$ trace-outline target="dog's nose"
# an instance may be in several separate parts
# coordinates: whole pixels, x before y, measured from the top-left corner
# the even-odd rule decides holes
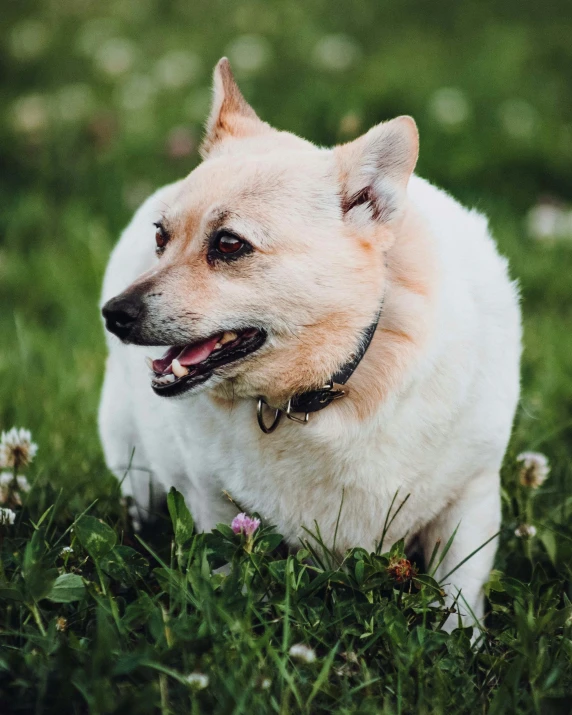
[[[130,296],[118,296],[108,301],[102,308],[102,313],[105,320],[107,329],[122,339],[126,339],[134,326],[141,312],[143,306],[141,298],[135,294]]]

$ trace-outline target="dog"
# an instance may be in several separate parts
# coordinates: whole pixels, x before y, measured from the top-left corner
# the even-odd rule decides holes
[[[121,478],[128,471],[122,486],[142,516],[154,510],[154,502],[173,485],[184,494],[200,531],[231,521],[238,509],[223,493],[274,525],[293,548],[317,523],[324,543],[338,554],[355,545],[374,551],[386,523],[385,548],[403,537],[419,542],[428,560],[436,544],[454,538],[435,575],[445,581],[449,603],[456,601],[465,623],[484,617],[483,588],[493,563],[500,522],[499,471],[510,436],[518,399],[521,332],[518,292],[488,230],[486,219],[413,173],[418,155],[418,133],[414,120],[404,116],[376,125],[361,137],[334,148],[322,148],[262,121],[242,96],[224,57],[215,68],[212,106],[201,151],[203,162],[185,178],[156,191],[138,210],[112,253],[104,280],[102,310],[109,336],[109,352],[99,414],[100,433],[108,467]]]

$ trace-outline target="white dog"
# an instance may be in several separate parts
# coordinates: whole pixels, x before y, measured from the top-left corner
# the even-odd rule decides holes
[[[508,278],[506,261],[498,255],[483,215],[465,209],[443,192],[413,174],[419,148],[416,125],[409,116],[382,123],[348,144],[325,150],[262,122],[240,94],[226,59],[215,68],[213,105],[202,150],[204,161],[186,178],[159,190],[142,205],[123,234],[109,262],[103,290],[103,311],[109,331],[109,353],[100,411],[100,431],[108,465],[120,477],[131,463],[124,487],[143,513],[150,508],[149,496],[176,486],[185,496],[201,531],[231,520],[237,509],[221,494],[225,489],[246,509],[258,512],[294,546],[317,521],[325,542],[340,552],[357,545],[374,550],[393,498],[396,506],[409,496],[386,536],[385,547],[402,537],[418,537],[427,557],[457,529],[456,536],[438,571],[441,579],[484,543],[489,542],[447,579],[449,598],[457,598],[466,617],[483,617],[482,589],[492,565],[500,519],[499,474],[519,395],[520,320],[517,290]]]

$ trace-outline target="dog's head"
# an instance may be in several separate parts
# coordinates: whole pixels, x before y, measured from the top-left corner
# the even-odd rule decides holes
[[[290,395],[319,386],[349,358],[380,307],[385,285],[385,253],[391,246],[406,206],[406,188],[417,159],[418,139],[414,121],[406,116],[378,125],[353,142],[331,149],[319,148],[291,134],[275,130],[261,120],[243,98],[233,78],[227,59],[220,60],[215,70],[213,104],[202,149],[204,161],[179,184],[155,229],[156,266],[102,308],[108,329],[128,343],[169,346],[163,358],[152,363],[152,385],[157,394],[170,396],[207,386],[245,396],[263,395],[273,404],[282,404]]]

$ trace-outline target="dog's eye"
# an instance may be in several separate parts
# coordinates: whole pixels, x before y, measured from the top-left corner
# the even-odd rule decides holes
[[[232,260],[252,251],[252,247],[247,242],[233,234],[226,231],[221,231],[213,237],[209,254],[209,260]]]
[[[169,237],[164,227],[161,223],[155,223],[154,225],[156,228],[155,238],[156,244],[156,251],[159,255],[164,251],[169,239]]]
[[[244,247],[245,243],[238,238],[230,234],[222,234],[216,239],[215,246],[218,251],[223,254],[236,254]]]

